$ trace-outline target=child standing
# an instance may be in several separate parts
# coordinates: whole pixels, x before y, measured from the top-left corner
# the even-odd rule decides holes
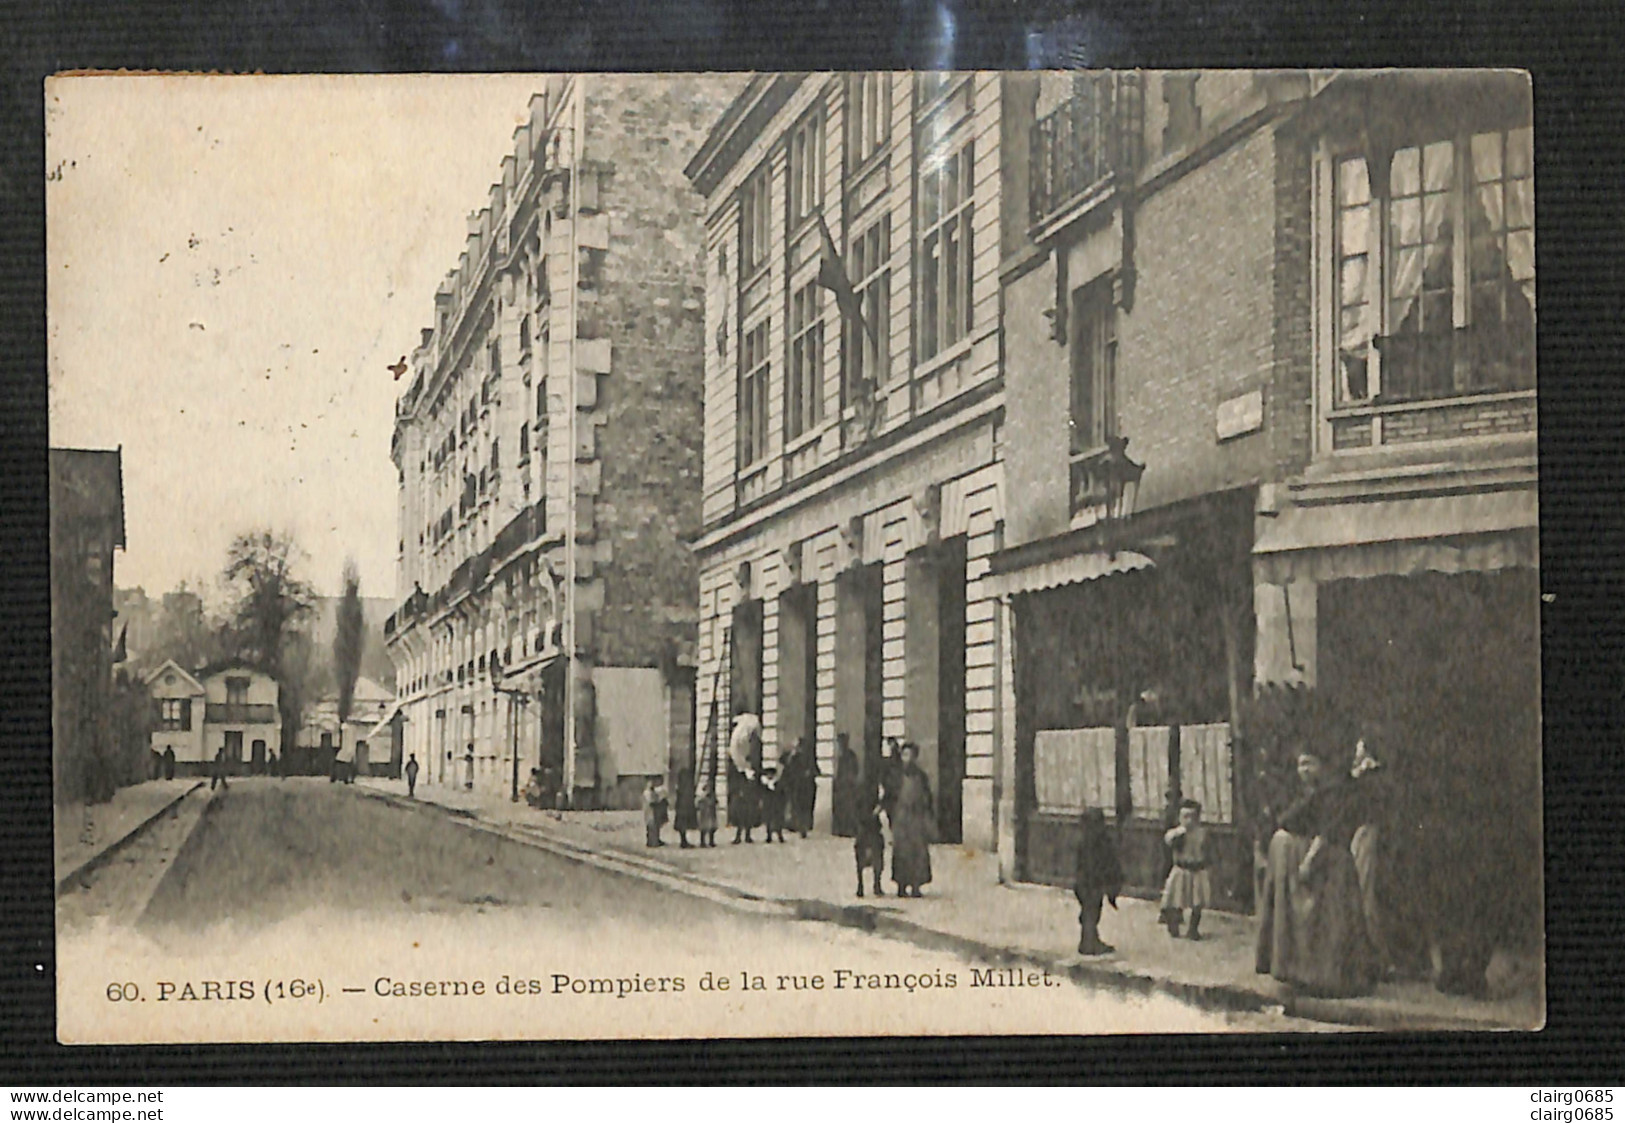
[[[762,769],[760,781],[760,809],[767,842],[777,841],[783,844],[787,805],[785,785],[775,766],[769,765]]]
[[[698,833],[698,846],[703,847],[716,847],[716,832],[718,828],[718,803],[713,784],[706,783],[695,800],[696,826]]]
[[[867,868],[872,872],[874,896],[885,896],[881,881],[884,864],[885,838],[880,816],[880,807],[876,804],[857,816],[854,844],[854,855],[856,871],[856,896],[864,897],[864,873]]]
[[[661,830],[667,819],[668,801],[658,778],[650,778],[643,795],[643,810],[646,833],[646,847],[660,847],[665,844],[660,837]]]
[[[1122,885],[1122,873],[1113,837],[1107,826],[1101,808],[1085,809],[1081,818],[1082,834],[1078,850],[1074,890],[1079,906],[1080,939],[1077,951],[1084,956],[1111,953],[1115,948],[1101,941],[1097,932],[1104,898],[1115,910]]]
[[[1201,820],[1201,803],[1187,798],[1180,806],[1179,825],[1165,833],[1165,842],[1172,854],[1173,866],[1165,883],[1160,905],[1171,937],[1179,937],[1183,910],[1189,909],[1190,916],[1185,938],[1200,941],[1200,922],[1202,910],[1208,904],[1211,895],[1210,882],[1205,855],[1206,833]]]

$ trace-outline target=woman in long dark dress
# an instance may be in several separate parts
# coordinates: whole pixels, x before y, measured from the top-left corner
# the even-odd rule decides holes
[[[681,848],[692,848],[686,833],[698,828],[694,774],[691,768],[685,767],[679,770],[676,782],[676,795],[673,813],[673,826],[678,834]]]
[[[928,776],[917,766],[918,750],[914,743],[906,742],[900,748],[900,765],[897,769],[888,804],[893,837],[893,857],[892,874],[899,896],[921,897],[920,887],[932,880],[929,844],[934,836],[934,802]]]
[[[804,819],[802,813],[805,806],[802,791],[805,781],[805,750],[802,742],[797,739],[779,759],[778,768],[778,784],[785,802],[785,827],[804,836],[811,825],[809,819]]]
[[[840,732],[837,736],[837,748],[832,795],[832,834],[843,837],[853,837],[857,832],[861,810],[872,810],[875,801],[869,800],[869,808],[862,808],[864,784],[861,760],[851,748],[847,734]]]
[[[1358,877],[1349,845],[1358,821],[1341,775],[1324,767],[1319,757],[1306,751],[1298,756],[1298,773],[1306,791],[1282,816],[1270,842],[1264,895],[1261,903],[1256,969],[1298,989],[1316,995],[1345,996],[1370,993],[1376,982],[1375,962],[1367,937]]]

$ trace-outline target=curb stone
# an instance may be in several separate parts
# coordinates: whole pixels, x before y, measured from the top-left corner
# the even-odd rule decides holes
[[[56,893],[58,897],[81,885],[86,877],[100,868],[115,854],[123,849],[163,817],[174,812],[180,803],[203,786],[203,781],[198,780],[119,838],[88,858],[56,882]]]
[[[1112,967],[1110,959],[1082,960],[998,945],[947,932],[867,905],[844,905],[820,899],[773,898],[683,870],[659,860],[625,853],[610,847],[595,848],[558,837],[543,824],[504,826],[481,818],[476,810],[446,807],[427,800],[410,799],[377,789],[357,788],[364,795],[387,803],[439,812],[475,829],[609,871],[644,880],[743,911],[776,914],[789,919],[821,922],[856,929],[999,966],[1022,966],[1040,969],[1081,986],[1107,989],[1139,996],[1163,995],[1197,1008],[1216,1012],[1276,1015],[1357,1029],[1414,1031],[1415,1026],[1397,1015],[1338,1000],[1291,994],[1273,995],[1233,984],[1189,982]],[[1429,1015],[1428,1032],[1508,1028],[1481,1018]]]

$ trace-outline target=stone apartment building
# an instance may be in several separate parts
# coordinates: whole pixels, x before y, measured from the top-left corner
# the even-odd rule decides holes
[[[1079,808],[1100,805],[1120,821],[1130,882],[1154,887],[1167,796],[1198,797],[1217,837],[1218,890],[1235,905],[1251,903],[1254,838],[1268,817],[1262,688],[1290,683],[1344,720],[1320,722],[1305,738],[1343,768],[1360,736],[1390,767],[1414,834],[1395,847],[1453,871],[1417,900],[1455,899],[1471,915],[1540,910],[1539,713],[1531,98],[1523,76],[1495,74],[1150,72],[1028,76],[1009,80],[1008,190],[1025,210],[1004,251],[1006,522],[988,574],[1008,647],[1001,726],[1012,733],[1000,789],[1009,796],[1000,853],[1009,876],[1060,883]],[[1484,843],[1482,822],[1500,823],[1494,844]]]
[[[398,401],[392,455],[399,473],[399,607],[386,623],[386,641],[396,669],[404,756],[416,755],[425,782],[508,790],[539,767],[548,786],[573,805],[624,805],[645,775],[667,772],[670,756],[691,744],[696,571],[686,540],[699,526],[704,239],[701,200],[683,177],[684,164],[743,82],[737,78],[573,75],[545,79],[484,206],[470,217],[466,249],[434,297],[435,320],[410,358],[409,383]]]
[[[831,790],[844,766],[872,771],[886,736],[915,741],[936,795],[939,839],[989,847],[994,836],[996,605],[981,584],[1003,515],[1000,462],[1003,356],[999,275],[1001,214],[1010,206],[1001,174],[1001,124],[1010,78],[994,74],[869,74],[755,76],[718,122],[687,170],[706,200],[704,528],[698,538],[700,608],[698,706],[702,747],[714,720],[721,743],[734,715],[759,713],[767,763],[798,741],[815,747],[821,775],[816,826],[847,834],[851,824],[831,821]]]

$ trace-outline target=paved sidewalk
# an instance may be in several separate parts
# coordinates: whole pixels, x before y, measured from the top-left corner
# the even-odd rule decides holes
[[[112,848],[121,844],[153,818],[202,782],[193,777],[173,780],[153,780],[118,789],[109,802],[89,805],[77,803],[56,807],[54,822],[56,876],[59,884],[80,872]]]
[[[1255,923],[1251,917],[1210,911],[1203,916],[1203,941],[1173,940],[1159,924],[1155,902],[1120,897],[1118,910],[1105,909],[1100,934],[1117,952],[1103,957],[1077,956],[1077,906],[1070,892],[1045,886],[999,884],[996,856],[947,845],[932,847],[933,880],[921,899],[899,900],[886,880],[887,897],[856,899],[851,840],[818,835],[769,844],[731,845],[732,830],[722,829],[715,849],[681,849],[668,828],[664,848],[646,848],[640,812],[546,812],[494,795],[420,785],[416,798],[472,817],[493,828],[615,862],[611,868],[702,892],[775,903],[791,915],[850,925],[987,960],[1043,966],[1082,982],[1172,994],[1203,1007],[1246,1010],[1278,1008],[1295,1017],[1387,1029],[1528,1029],[1542,1022],[1539,978],[1510,981],[1503,996],[1481,1001],[1441,995],[1424,983],[1384,983],[1373,996],[1335,1001],[1298,996],[1253,969]],[[406,796],[403,782],[369,779],[357,783],[399,799]]]

